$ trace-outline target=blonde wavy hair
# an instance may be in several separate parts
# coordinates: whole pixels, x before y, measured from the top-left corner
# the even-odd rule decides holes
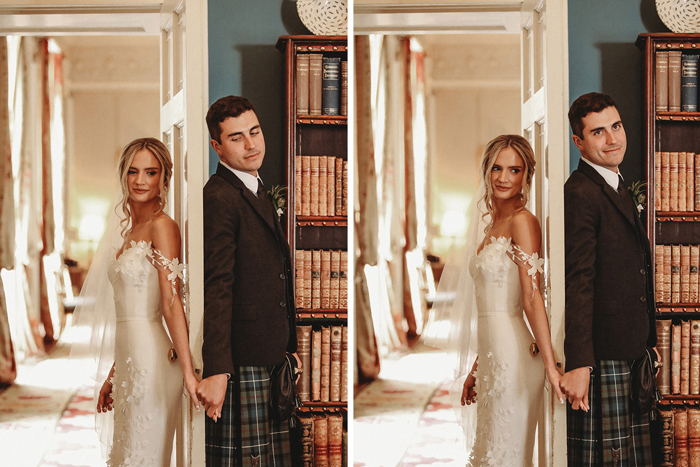
[[[489,142],[484,150],[481,166],[482,183],[484,183],[485,193],[483,201],[487,211],[482,216],[490,215],[491,219],[485,230],[486,233],[492,226],[494,221],[492,200],[493,190],[490,174],[498,156],[503,149],[510,147],[521,157],[524,167],[524,171],[521,190],[521,198],[522,204],[517,210],[523,209],[527,203],[533,175],[534,175],[536,163],[533,150],[528,141],[523,137],[519,135],[500,135]]]
[[[131,214],[130,197],[127,183],[128,171],[137,152],[146,149],[160,162],[161,170],[159,184],[159,212],[163,211],[166,205],[169,185],[172,175],[172,171],[173,163],[169,152],[166,146],[157,139],[148,137],[134,140],[125,146],[122,150],[119,158],[118,167],[118,174],[122,196],[115,209],[115,211],[120,218],[121,232],[122,237],[126,238],[131,231],[130,224]],[[120,207],[124,216],[123,219],[117,211]]]

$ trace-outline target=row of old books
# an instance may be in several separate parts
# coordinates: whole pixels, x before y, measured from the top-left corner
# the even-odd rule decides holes
[[[300,444],[300,450],[297,461],[292,464],[306,467],[341,467],[347,465],[347,432],[344,428],[342,414],[311,414],[309,415],[299,415]]]
[[[339,250],[296,250],[295,259],[295,306],[299,309],[348,309],[348,252]]]
[[[308,156],[298,155],[295,162],[295,215],[300,216],[347,216],[348,206],[348,162],[342,159],[330,156]]]
[[[699,279],[698,272],[700,268],[700,245],[656,245],[655,252],[655,296],[657,302],[666,303],[696,303],[700,302],[698,281]]]
[[[298,354],[304,369],[297,383],[297,392],[302,402],[348,402],[348,326],[323,326],[316,328],[311,325],[297,325]]]
[[[688,112],[698,112],[698,55],[679,51],[658,51],[656,55],[655,80],[655,111]]]
[[[692,152],[655,152],[655,191],[657,195],[655,199],[655,211],[695,211],[696,207],[700,210],[700,153],[696,154]]]
[[[677,466],[700,467],[700,409],[694,408],[680,408],[674,410],[660,411],[662,424],[661,433],[661,460],[660,467],[673,467]]]
[[[342,60],[337,56],[331,56],[320,53],[306,53],[296,55],[296,109],[297,115],[340,115],[347,116],[347,88],[348,77],[347,60]]]
[[[657,377],[657,385],[662,395],[678,394],[683,395],[700,395],[700,320],[684,321],[675,324],[669,319],[656,321],[657,333],[657,349],[664,363],[660,368]]]

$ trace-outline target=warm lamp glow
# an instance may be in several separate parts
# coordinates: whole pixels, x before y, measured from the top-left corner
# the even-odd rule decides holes
[[[81,218],[78,234],[80,239],[90,241],[99,242],[104,232],[105,226],[105,221],[101,216],[95,215],[86,215]]]
[[[466,237],[467,229],[467,224],[466,213],[462,210],[449,210],[444,213],[440,226],[440,234],[444,237],[454,237],[459,238]]]

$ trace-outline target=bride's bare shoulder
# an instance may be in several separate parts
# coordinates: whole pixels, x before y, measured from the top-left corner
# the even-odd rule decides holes
[[[512,238],[514,243],[528,250],[538,251],[541,239],[541,228],[538,220],[536,216],[526,209],[523,209],[514,214],[511,223],[511,228]]]

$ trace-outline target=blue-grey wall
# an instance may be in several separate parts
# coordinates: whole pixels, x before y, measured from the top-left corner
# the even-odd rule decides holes
[[[568,0],[569,34],[569,74],[570,104],[580,95],[594,91],[611,95],[616,102],[626,131],[628,143],[626,155],[620,169],[628,182],[645,179],[645,165],[643,149],[643,53],[634,44],[639,33],[648,32],[669,32],[656,13],[654,0]],[[576,168],[580,159],[580,151],[570,141],[570,171]]]
[[[266,142],[266,156],[260,174],[267,186],[286,184],[284,152],[284,56],[275,46],[280,35],[305,35],[310,33],[300,20],[296,11],[296,3],[290,0],[236,0],[208,0],[209,80],[209,106],[220,97],[231,95],[240,95],[249,99],[256,108]],[[219,157],[210,147],[209,160],[210,174],[215,172]]]

